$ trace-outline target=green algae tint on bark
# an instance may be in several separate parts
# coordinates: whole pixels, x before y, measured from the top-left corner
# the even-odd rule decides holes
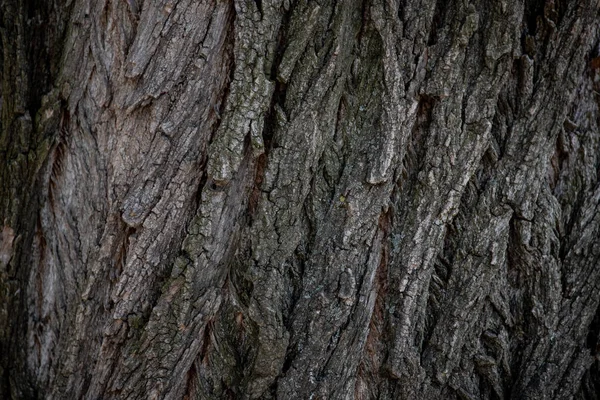
[[[600,7],[599,1],[381,0],[315,1],[271,0],[98,0],[47,1],[5,0],[1,3],[0,238],[0,399],[599,399],[600,387]]]

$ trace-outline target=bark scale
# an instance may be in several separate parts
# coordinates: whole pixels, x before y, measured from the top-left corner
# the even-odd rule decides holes
[[[597,0],[496,2],[485,0],[216,1],[35,1],[7,0],[2,3],[2,95],[0,187],[0,398],[321,399],[597,399],[599,390],[600,304],[600,5]]]

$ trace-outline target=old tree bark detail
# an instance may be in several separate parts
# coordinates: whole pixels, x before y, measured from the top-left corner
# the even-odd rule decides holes
[[[3,0],[1,16],[0,243],[0,399],[65,399],[600,399],[600,5],[598,0],[499,1],[483,0],[359,0],[337,1],[273,0],[97,0],[49,1]]]

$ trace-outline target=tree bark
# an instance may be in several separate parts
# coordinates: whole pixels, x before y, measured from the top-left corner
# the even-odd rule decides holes
[[[600,399],[600,5],[598,0],[528,0],[515,2],[483,0],[359,0],[337,1],[273,0],[71,0],[3,0],[1,58],[0,187],[0,399]]]

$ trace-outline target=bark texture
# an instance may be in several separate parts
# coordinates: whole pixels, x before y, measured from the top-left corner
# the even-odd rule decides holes
[[[268,0],[2,0],[1,19],[0,224],[0,399],[600,399],[600,5],[598,0],[346,0],[342,1]]]

